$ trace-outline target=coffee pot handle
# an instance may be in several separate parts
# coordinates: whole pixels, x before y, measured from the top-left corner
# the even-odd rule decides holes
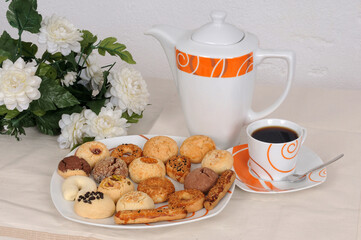
[[[267,108],[263,110],[258,112],[253,112],[255,111],[251,110],[248,116],[248,123],[264,117],[268,115],[277,109],[285,99],[290,89],[292,81],[294,76],[295,64],[295,56],[294,52],[290,51],[284,51],[270,50],[258,49],[254,54],[254,59],[255,65],[257,65],[261,63],[264,59],[269,58],[280,58],[286,60],[288,67],[287,84],[285,89],[281,96],[271,105]]]

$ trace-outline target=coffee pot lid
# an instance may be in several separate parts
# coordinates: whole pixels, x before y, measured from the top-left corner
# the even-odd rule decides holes
[[[226,12],[220,11],[212,11],[210,15],[212,20],[212,21],[202,26],[193,33],[191,37],[193,41],[205,44],[218,45],[231,45],[240,42],[244,37],[244,32],[233,25],[225,22]]]

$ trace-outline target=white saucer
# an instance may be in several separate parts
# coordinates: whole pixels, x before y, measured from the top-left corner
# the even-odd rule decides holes
[[[248,145],[244,144],[228,149],[232,154],[234,158],[234,167],[237,177],[235,182],[238,187],[246,191],[256,193],[282,193],[299,191],[316,186],[322,183],[326,180],[327,176],[326,168],[314,171],[307,175],[306,179],[303,181],[294,183],[282,181],[274,182],[267,181],[257,178],[249,167],[249,163]],[[323,163],[322,159],[317,154],[307,147],[303,146],[299,152],[299,158],[296,166],[295,173],[303,173],[312,168]]]

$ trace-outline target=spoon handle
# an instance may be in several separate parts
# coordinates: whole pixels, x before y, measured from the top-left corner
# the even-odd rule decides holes
[[[338,160],[344,156],[344,154],[341,154],[339,155],[327,162],[326,162],[323,164],[311,169],[311,170],[308,171],[301,175],[306,175],[311,172],[322,168]]]

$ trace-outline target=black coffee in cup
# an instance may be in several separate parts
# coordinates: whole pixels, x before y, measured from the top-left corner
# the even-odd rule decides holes
[[[293,130],[288,128],[277,126],[268,126],[270,127],[266,127],[255,130],[251,135],[254,138],[260,141],[270,143],[283,143],[292,141],[298,138],[299,137],[297,133]]]

